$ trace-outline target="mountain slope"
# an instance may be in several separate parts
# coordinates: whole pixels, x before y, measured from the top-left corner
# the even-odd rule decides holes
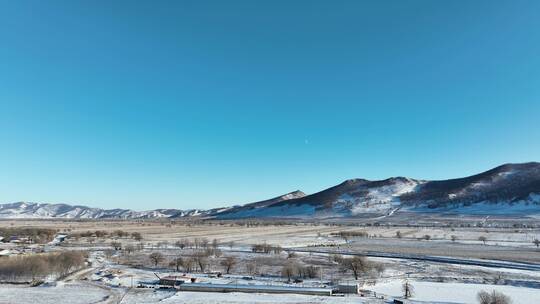
[[[388,212],[400,204],[399,195],[413,191],[424,182],[416,180],[402,177],[397,177],[379,181],[371,181],[363,179],[354,179],[348,180],[338,185],[319,192],[314,194],[283,201],[268,205],[264,208],[260,208],[253,210],[230,210],[227,215],[226,218],[241,217],[256,217],[279,216],[283,217],[310,216],[324,217],[343,216],[353,216],[363,212],[380,213],[384,213]]]
[[[115,218],[125,219],[146,218],[174,218],[191,217],[225,219],[269,217],[319,218],[361,216],[384,216],[392,214],[397,210],[413,212],[454,212],[468,214],[510,214],[515,213],[540,214],[540,163],[533,162],[518,164],[506,164],[476,175],[461,178],[437,181],[418,180],[404,177],[395,177],[377,181],[371,181],[364,179],[352,179],[309,196],[299,190],[267,200],[237,206],[204,210],[159,209],[147,211],[136,211],[125,209],[115,209],[107,210],[82,206],[73,206],[65,204],[43,204],[22,202],[9,204],[0,204],[0,218],[85,218],[92,219]]]
[[[427,181],[398,177],[377,181],[371,181],[363,179],[352,179],[335,186],[314,194],[273,204],[254,210],[231,210],[227,213],[226,218],[266,217],[337,217],[367,215],[379,216],[391,214],[397,210],[404,210],[414,212],[457,212],[472,214],[491,214],[524,212],[540,214],[540,163],[533,162],[520,164],[506,164],[485,172],[468,177],[438,181]]]
[[[468,205],[480,202],[504,202],[509,203],[527,200],[530,198],[531,194],[540,193],[540,163],[524,163],[522,164],[506,164],[480,174],[474,175],[469,177],[439,181],[431,181],[424,184],[417,191],[403,195],[401,199],[406,205],[427,205],[428,208],[434,208],[447,207],[453,205],[465,204]]]
[[[160,209],[149,211],[136,211],[125,209],[114,209],[106,210],[98,208],[92,208],[84,206],[75,206],[64,204],[48,204],[38,203],[18,202],[9,204],[0,204],[0,218],[75,218],[86,219],[109,218],[122,218],[126,219],[133,218],[148,218],[169,217],[177,214],[181,211],[174,209]]]
[[[0,218],[66,218],[89,219],[138,219],[161,218],[203,217],[211,217],[226,213],[230,210],[258,208],[263,208],[268,205],[299,197],[306,196],[303,192],[298,190],[267,200],[234,207],[217,208],[206,210],[194,209],[190,210],[166,209],[158,209],[146,211],[135,211],[127,209],[102,209],[76,205],[21,202],[6,204],[0,204]]]

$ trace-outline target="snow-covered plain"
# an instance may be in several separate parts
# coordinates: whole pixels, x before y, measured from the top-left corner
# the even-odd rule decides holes
[[[476,296],[479,291],[484,290],[488,291],[495,290],[502,292],[507,295],[512,299],[514,304],[536,303],[540,302],[540,289],[501,285],[479,284],[451,283],[443,283],[419,281],[411,281],[414,288],[414,295],[412,299],[416,301],[429,302],[439,302],[469,304],[478,303]],[[371,288],[375,292],[392,296],[400,296],[403,294],[402,289],[403,282],[399,280],[390,281],[379,283]]]
[[[179,303],[202,304],[246,304],[251,303],[264,304],[268,303],[295,304],[321,303],[332,304],[373,303],[383,303],[385,302],[372,299],[370,300],[364,300],[356,296],[344,297],[310,296],[290,294],[259,294],[237,293],[208,293],[186,292],[180,292],[172,297],[161,302],[164,303]]]
[[[105,289],[82,283],[74,283],[58,284],[57,286],[29,287],[17,285],[0,285],[0,304],[56,304],[63,303],[78,304],[97,303],[105,299],[109,295]]]
[[[332,304],[350,304],[354,303],[365,304],[382,304],[386,301],[378,299],[364,299],[357,296],[334,297],[322,296],[314,296],[290,294],[285,294],[241,293],[236,292],[228,293],[187,292],[151,291],[153,290],[134,290],[127,293],[122,302],[124,304],[162,303],[167,304],[177,304],[181,303],[198,304],[251,304],[249,303],[264,304],[276,303],[285,304],[313,304],[317,303]]]
[[[471,205],[467,205],[459,204],[442,208],[412,207],[403,208],[403,210],[425,213],[439,213],[443,212],[467,215],[517,215],[524,214],[522,215],[540,214],[540,203],[539,196],[535,194],[531,194],[531,200],[524,200],[517,202],[510,203],[506,202],[483,202]]]
[[[196,292],[177,292],[164,290],[119,288],[117,292],[125,295],[122,300],[122,304],[165,303],[216,304],[220,303],[231,304],[244,304],[251,303],[264,304],[268,303],[297,304],[319,303],[334,304],[366,303],[371,304],[381,304],[385,303],[394,296],[400,297],[402,293],[401,288],[402,281],[398,280],[386,281],[368,288],[386,299],[365,298],[354,296],[335,297],[286,294],[220,293]],[[534,299],[540,299],[540,289],[499,285],[452,283],[442,283],[419,281],[412,281],[415,293],[410,303],[427,304],[477,304],[476,295],[481,290],[497,290],[506,294],[513,300],[513,304],[537,303]],[[7,285],[0,285],[0,304],[7,304],[18,303],[41,304],[74,303],[74,304],[107,303],[108,295],[107,291],[81,282],[56,286],[38,287],[26,287]]]

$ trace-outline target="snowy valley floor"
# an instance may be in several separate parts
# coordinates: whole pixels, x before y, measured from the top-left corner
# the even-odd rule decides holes
[[[361,227],[322,225],[237,226],[230,223],[209,225],[201,224],[177,225],[149,222],[132,223],[58,222],[45,223],[74,236],[59,245],[46,245],[41,248],[47,253],[69,250],[89,251],[89,266],[61,280],[48,279],[46,283],[37,287],[22,285],[0,284],[0,304],[117,303],[225,303],[229,304],[266,303],[298,304],[303,303],[392,303],[392,299],[402,297],[402,282],[407,278],[414,288],[414,296],[406,303],[469,304],[477,303],[476,296],[480,290],[497,290],[512,298],[513,304],[540,303],[540,272],[533,267],[529,270],[433,262],[420,259],[369,257],[369,261],[383,265],[385,270],[374,280],[361,280],[366,295],[316,296],[289,294],[190,292],[150,288],[133,288],[141,283],[149,286],[157,280],[156,276],[180,276],[184,274],[196,278],[199,283],[321,287],[354,282],[351,272],[345,272],[332,261],[332,255],[320,250],[360,253],[372,250],[392,253],[436,256],[501,263],[527,262],[536,267],[540,252],[530,240],[540,236],[539,229],[410,227]],[[177,257],[191,257],[197,250],[175,246],[177,240],[195,239],[212,241],[215,237],[220,253],[220,257],[209,257],[206,273],[178,271],[168,263]],[[281,273],[284,265],[293,262],[303,265],[314,265],[321,272],[315,277],[296,284],[288,283]],[[122,229],[130,232],[141,231],[143,238],[140,243],[129,237],[75,237],[76,233],[98,229],[112,231]],[[292,250],[297,249],[310,252],[253,253],[250,246],[257,243],[264,243]],[[232,274],[215,277],[217,272],[225,272],[220,262],[225,257],[234,257],[237,261]],[[335,234],[341,231],[365,232],[369,237],[352,237],[344,239]],[[112,242],[119,242],[123,247],[141,245],[136,251],[112,250]],[[159,252],[165,259],[156,266],[149,261],[149,254]],[[10,250],[20,249],[21,245],[3,244]],[[21,223],[26,227],[37,223],[30,221]],[[256,270],[250,270],[248,264],[257,264]],[[431,240],[421,240],[424,235],[431,235]],[[487,241],[478,240],[480,236],[486,236]],[[14,226],[22,224],[13,220]],[[452,235],[456,235],[455,240],[449,240]],[[397,230],[402,236],[396,238]]]

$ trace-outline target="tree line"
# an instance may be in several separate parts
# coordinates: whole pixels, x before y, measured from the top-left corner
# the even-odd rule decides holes
[[[40,281],[49,276],[53,276],[57,278],[63,277],[74,271],[79,269],[85,266],[85,262],[87,255],[85,252],[75,251],[62,251],[64,252],[15,256],[4,259],[0,259],[0,280],[7,282],[35,282]]]

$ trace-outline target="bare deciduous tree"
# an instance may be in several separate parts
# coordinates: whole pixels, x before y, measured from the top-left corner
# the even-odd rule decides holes
[[[164,260],[164,256],[160,253],[158,252],[154,252],[149,255],[149,259],[154,263],[154,267],[155,267]]]
[[[298,266],[294,263],[286,263],[288,264],[284,265],[281,271],[282,276],[287,278],[288,282],[290,282],[292,277],[296,274],[298,270]]]
[[[246,264],[246,271],[251,275],[253,275],[257,273],[259,268],[259,266],[256,261],[251,261]]]
[[[35,281],[47,271],[48,266],[45,261],[37,256],[32,256],[29,260],[27,264],[26,263],[29,272],[31,276],[33,282]]]
[[[185,262],[184,261],[181,257],[177,257],[170,261],[169,265],[175,267],[176,271],[179,272],[179,268],[182,267],[184,267]]]
[[[202,252],[197,252],[193,257],[196,264],[198,265],[201,272],[204,272],[206,268],[208,265],[208,256],[206,252],[200,251]]]
[[[342,259],[341,264],[343,268],[352,271],[355,280],[358,280],[359,275],[363,270],[367,264],[367,260],[363,257],[356,256],[352,258],[346,258]]]
[[[375,263],[368,261],[365,257],[361,256],[356,256],[351,258],[341,258],[340,263],[342,269],[346,271],[348,270],[352,272],[355,279],[358,280],[360,275],[368,276],[373,279],[381,274],[385,270],[382,264]]]
[[[481,304],[508,304],[512,303],[511,299],[509,297],[502,293],[495,290],[494,290],[490,293],[486,291],[482,290],[477,295],[478,302]]]
[[[482,242],[483,242],[484,245],[486,245],[487,237],[483,236],[481,236],[477,239]]]
[[[62,277],[68,274],[72,271],[79,269],[85,265],[86,252],[77,251],[66,251],[58,253],[39,254],[24,256],[18,256],[7,259],[0,259],[0,280],[15,282],[19,280],[31,280],[34,282],[42,279],[48,276]]]
[[[81,267],[84,263],[85,257],[83,253],[74,251],[65,252],[58,257],[56,265],[61,277],[65,276],[70,273],[73,269]]]
[[[186,258],[188,259],[184,259],[182,267],[183,267],[186,272],[192,272],[195,264],[195,262],[193,258]]]
[[[303,267],[299,267],[298,270],[298,274],[304,278],[311,278],[309,279],[317,278],[320,274],[319,270],[321,269],[316,267],[317,266],[310,265],[309,266]]]
[[[225,267],[225,270],[226,274],[229,274],[232,269],[236,264],[237,262],[236,258],[232,256],[230,256],[226,257],[221,261],[221,265]]]
[[[405,298],[407,299],[413,296],[414,294],[414,288],[408,280],[405,280],[402,285],[402,289],[404,297]]]

